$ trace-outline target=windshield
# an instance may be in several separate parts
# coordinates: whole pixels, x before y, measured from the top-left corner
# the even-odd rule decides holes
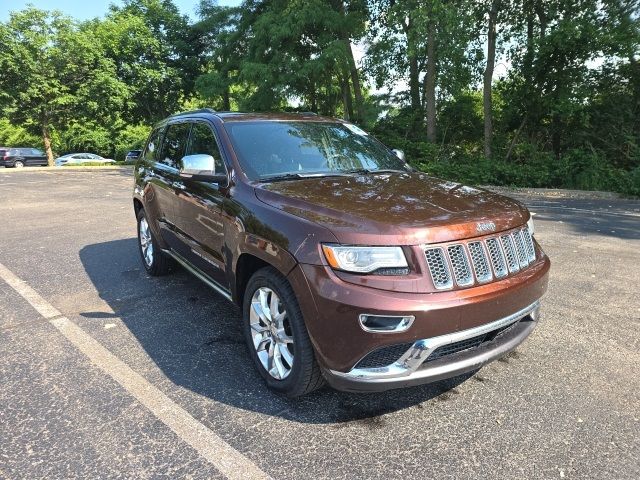
[[[292,121],[258,121],[254,122],[230,122],[225,125],[244,171],[251,180],[266,180],[279,177],[297,177],[345,174],[355,172],[387,170],[410,171],[410,167],[396,156],[392,151],[354,125],[340,123]]]

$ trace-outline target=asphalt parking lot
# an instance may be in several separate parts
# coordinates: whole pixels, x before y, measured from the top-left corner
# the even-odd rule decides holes
[[[543,321],[530,338],[513,353],[472,375],[422,387],[370,395],[343,394],[327,388],[298,400],[287,400],[268,392],[249,360],[239,328],[239,310],[183,270],[162,278],[147,277],[138,257],[131,197],[131,170],[33,170],[15,171],[0,169],[0,478],[280,478],[285,479],[394,478],[640,478],[640,201],[578,198],[560,195],[517,193],[535,214],[536,236],[552,260],[550,287],[543,304]]]

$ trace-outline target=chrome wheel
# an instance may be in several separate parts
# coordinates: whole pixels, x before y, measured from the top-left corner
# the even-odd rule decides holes
[[[21,161],[17,161],[14,163],[14,167],[17,168],[22,168],[24,167],[24,163]]]
[[[289,375],[293,366],[294,357],[293,352],[293,338],[291,328],[287,317],[287,313],[277,294],[271,288],[261,287],[254,292],[251,302],[250,319],[251,334],[258,358],[266,371],[274,378],[278,380],[283,380]]]
[[[154,252],[152,239],[151,234],[147,220],[143,216],[139,223],[139,238],[140,246],[143,258],[148,267],[152,265],[154,258]]]

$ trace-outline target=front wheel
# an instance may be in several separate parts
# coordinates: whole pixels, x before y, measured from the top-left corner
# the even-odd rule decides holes
[[[169,272],[171,265],[171,260],[160,248],[151,230],[144,210],[142,208],[138,213],[137,217],[138,229],[138,242],[139,250],[145,269],[150,275],[157,276],[165,275]]]
[[[324,382],[320,369],[316,361],[312,345],[294,292],[288,281],[273,268],[267,267],[256,272],[249,281],[245,292],[243,306],[243,318],[245,337],[249,352],[258,370],[270,388],[291,397],[304,395],[322,386]]]

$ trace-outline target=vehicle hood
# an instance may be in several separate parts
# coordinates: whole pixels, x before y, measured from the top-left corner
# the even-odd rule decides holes
[[[396,244],[411,245],[444,242],[475,237],[505,230],[522,225],[529,219],[529,212],[523,205],[514,200],[485,190],[435,178],[422,173],[367,174],[339,177],[325,177],[257,184],[255,190],[258,199],[276,208],[326,227],[344,244],[358,244],[381,245]]]

